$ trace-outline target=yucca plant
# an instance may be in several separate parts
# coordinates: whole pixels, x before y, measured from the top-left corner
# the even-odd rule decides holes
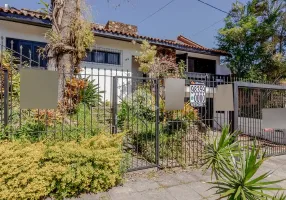
[[[235,132],[231,134],[229,130],[231,128],[228,126],[224,126],[221,135],[218,135],[214,138],[208,138],[205,147],[203,155],[204,159],[203,171],[205,172],[209,169],[211,169],[211,178],[212,178],[214,174],[217,180],[219,176],[221,169],[226,168],[231,168],[230,161],[231,163],[230,158],[238,155],[238,141],[236,140],[239,132]]]
[[[243,200],[272,199],[272,196],[264,193],[264,191],[269,190],[282,190],[279,188],[270,186],[274,184],[282,181],[283,180],[271,181],[266,181],[266,178],[272,173],[268,172],[263,174],[259,176],[255,176],[258,170],[264,161],[265,159],[265,154],[258,158],[260,149],[257,149],[255,145],[253,145],[251,151],[240,152],[240,156],[236,159],[231,159],[231,162],[229,163],[230,167],[220,168],[220,176],[218,180],[212,183],[217,190],[217,194],[221,194],[221,198],[225,198],[231,200]]]
[[[286,195],[283,193],[279,195],[278,193],[273,197],[269,199],[274,200],[286,200]]]

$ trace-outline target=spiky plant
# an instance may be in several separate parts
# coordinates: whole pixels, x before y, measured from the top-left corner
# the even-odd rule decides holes
[[[217,194],[221,194],[221,198],[225,198],[231,200],[252,200],[274,198],[272,196],[264,193],[264,191],[273,190],[281,190],[281,188],[273,187],[273,184],[283,181],[282,180],[272,181],[267,181],[266,179],[271,173],[270,171],[259,176],[256,176],[258,170],[264,162],[265,158],[265,154],[258,158],[260,149],[253,145],[251,151],[246,151],[240,152],[240,156],[236,159],[232,159],[230,163],[228,163],[229,167],[220,168],[220,176],[218,180],[212,183],[217,190]]]
[[[238,155],[238,143],[236,139],[238,135],[238,132],[230,133],[229,129],[231,128],[228,126],[224,126],[221,135],[218,135],[214,138],[208,138],[205,147],[203,155],[204,159],[203,172],[205,172],[209,169],[211,169],[211,178],[212,178],[214,174],[217,180],[218,179],[220,174],[221,169],[228,167],[229,168],[231,167],[230,162],[230,158],[231,158]]]

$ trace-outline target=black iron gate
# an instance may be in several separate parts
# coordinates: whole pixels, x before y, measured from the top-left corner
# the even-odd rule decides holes
[[[164,80],[144,77],[135,77],[117,76],[113,78],[112,101],[112,129],[114,133],[124,132],[126,135],[123,146],[126,156],[129,157],[128,164],[129,170],[135,170],[153,167],[166,167],[187,166],[192,165],[197,166],[202,164],[204,143],[206,136],[214,136],[217,132],[213,129],[214,117],[213,108],[214,88],[210,89],[203,105],[195,108],[190,102],[190,92],[186,90],[185,104],[183,110],[173,111],[166,111],[164,105],[165,101],[164,92]],[[185,89],[189,88],[194,79],[186,79]],[[207,85],[202,79],[199,84]]]
[[[127,158],[127,163],[129,171],[155,167],[159,167],[159,92],[159,86],[158,79],[141,77],[115,76],[117,77],[113,77],[112,108],[112,127],[113,133],[123,132],[126,134],[123,145],[124,151]]]

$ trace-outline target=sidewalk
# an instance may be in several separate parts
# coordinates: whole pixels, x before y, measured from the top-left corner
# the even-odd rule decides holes
[[[190,169],[186,170],[179,169],[164,171],[165,170],[159,171],[153,169],[140,171],[126,174],[126,179],[123,185],[116,187],[105,193],[96,194],[85,194],[78,198],[74,198],[73,200],[79,199],[84,200],[202,200],[200,199],[213,200],[219,197],[214,195],[216,189],[209,189],[213,186],[207,183],[210,179],[210,172],[207,172],[204,176],[200,170],[194,170]],[[280,156],[271,158],[265,162],[258,174],[269,171],[274,171],[272,175],[267,180],[276,180],[286,178],[286,156]],[[286,181],[283,181],[275,186],[286,188]]]

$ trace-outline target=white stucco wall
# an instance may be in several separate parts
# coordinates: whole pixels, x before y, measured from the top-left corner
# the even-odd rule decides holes
[[[112,79],[113,76],[131,76],[131,72],[133,76],[142,76],[142,74],[138,72],[138,64],[134,64],[134,56],[138,55],[140,50],[140,45],[129,42],[106,38],[96,36],[96,42],[94,45],[94,49],[100,49],[109,51],[114,52],[119,52],[121,55],[121,64],[119,65],[102,64],[87,62],[82,62],[82,66],[84,70],[82,72],[83,76],[93,80],[99,85],[101,91],[105,91],[105,96],[106,100],[111,101]],[[4,38],[4,45],[6,45],[6,37],[41,42],[48,42],[45,38],[45,34],[48,30],[48,28],[39,27],[35,26],[12,22],[4,21],[0,21],[0,37],[3,36]],[[228,74],[228,71],[222,66],[220,66],[220,57],[195,53],[188,53],[188,57],[194,57],[215,60],[216,62],[216,74]],[[131,79],[125,79],[127,78],[118,80],[118,94],[124,93],[128,92],[126,88],[131,88]],[[185,53],[181,52],[177,51],[177,53]]]
[[[131,42],[122,41],[118,40],[100,37],[95,37],[95,41],[94,49],[104,49],[108,51],[108,50],[121,53],[121,65],[119,66],[115,65],[103,64],[93,63],[87,62],[83,62],[82,66],[89,68],[96,68],[113,69],[113,70],[117,69],[131,72],[132,70],[132,56],[140,55],[139,54],[140,48],[140,44],[134,44]]]
[[[26,40],[34,41],[39,42],[47,42],[45,38],[45,33],[47,32],[48,28],[40,27],[29,25],[19,23],[4,21],[0,21],[0,37],[3,36],[4,38],[4,46],[7,46],[9,47],[10,43],[6,45],[6,37],[19,39]]]
[[[111,77],[118,76],[127,76],[124,78],[118,78],[118,85],[117,92],[119,97],[118,100],[126,95],[131,92],[131,85],[132,79],[126,77],[136,76],[136,75],[131,73],[137,72],[137,66],[132,64],[132,60],[133,56],[139,55],[140,45],[138,44],[134,44],[130,42],[121,41],[107,38],[95,37],[96,43],[94,46],[94,49],[102,49],[107,51],[109,50],[112,52],[119,52],[121,55],[121,65],[117,65],[103,64],[87,62],[82,62],[83,69],[82,74],[92,80],[100,86],[100,90],[104,92],[104,100],[111,101],[112,99],[112,89],[113,78]]]
[[[112,52],[119,52],[121,55],[120,65],[101,64],[88,62],[82,62],[83,69],[81,73],[83,77],[87,77],[95,83],[99,85],[99,90],[104,92],[103,96],[105,101],[111,101],[112,87],[112,76],[131,76],[131,72],[137,72],[138,66],[133,66],[137,69],[132,69],[132,57],[139,54],[140,46],[139,44],[134,44],[130,42],[126,42],[117,40],[99,37],[95,37],[96,41],[93,48],[96,49],[108,50]],[[3,36],[4,37],[3,44],[5,46],[10,47],[10,44],[6,44],[6,37],[18,39],[34,41],[39,42],[47,42],[45,34],[48,30],[48,28],[39,27],[35,26],[12,22],[4,21],[0,21],[0,37]],[[127,93],[127,89],[131,88],[131,79],[126,78],[124,79],[118,79],[118,95],[123,95],[123,93]]]

